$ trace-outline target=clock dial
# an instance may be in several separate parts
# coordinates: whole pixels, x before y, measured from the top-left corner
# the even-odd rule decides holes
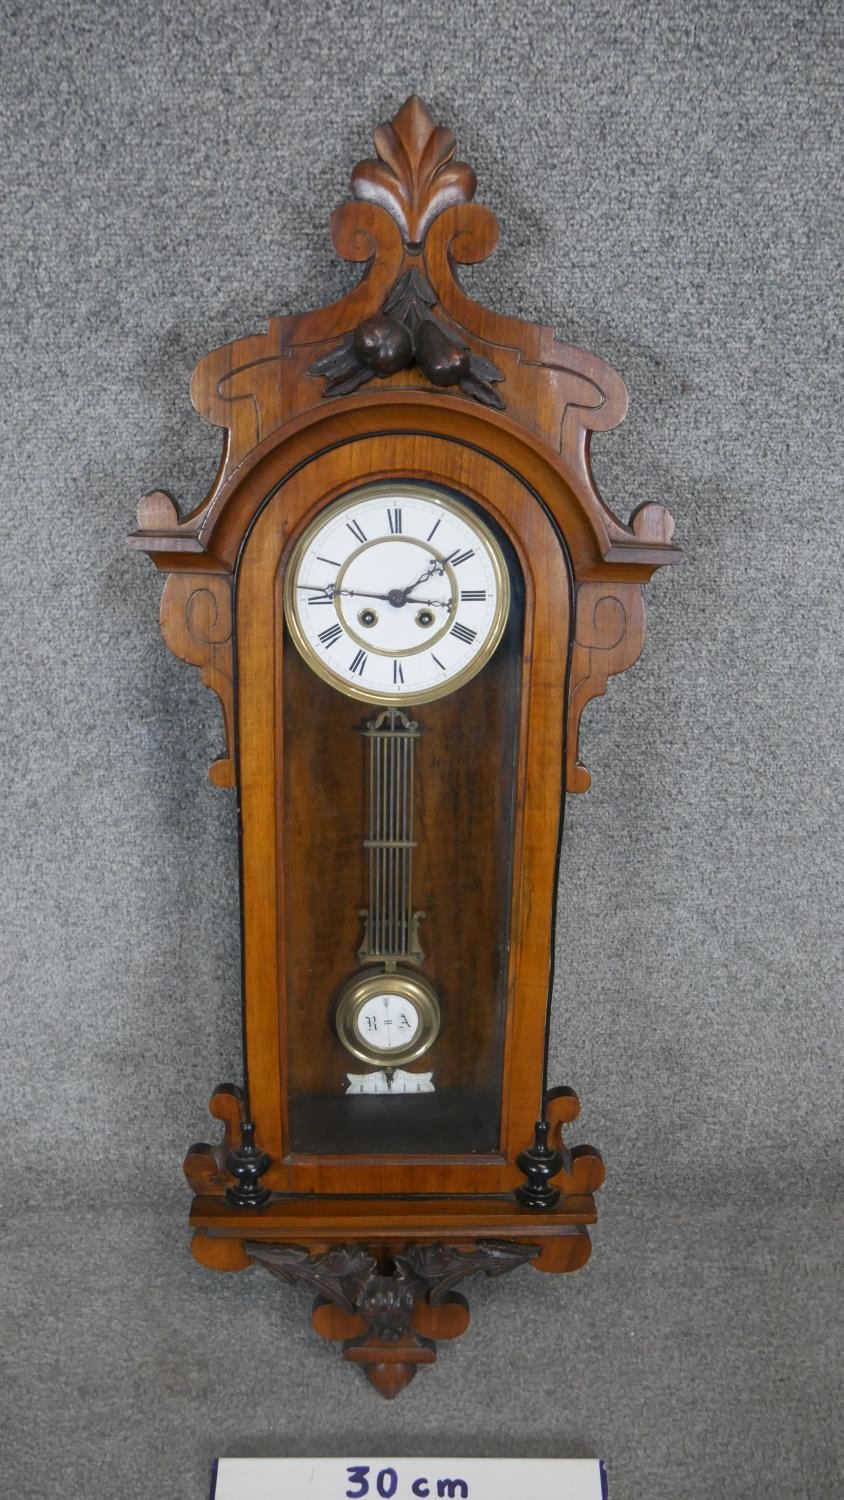
[[[407,484],[379,484],[351,492],[322,511],[299,539],[285,576],[285,613],[293,643],[315,672],[345,694],[370,703],[426,702],[444,696],[472,678],[489,659],[501,639],[510,604],[509,579],[501,550],[490,530],[467,505],[430,486]]]
[[[337,1006],[336,1023],[339,1037],[346,1049],[356,1058],[375,1065],[391,1067],[414,1060],[429,1050],[438,1034],[440,1022],[439,1004],[433,986],[421,975],[399,971],[358,973],[343,989]]]
[[[356,1031],[363,1041],[376,1046],[387,1053],[405,1047],[412,1042],[420,1027],[420,1017],[411,1000],[388,994],[374,994],[361,1006],[356,1018]]]

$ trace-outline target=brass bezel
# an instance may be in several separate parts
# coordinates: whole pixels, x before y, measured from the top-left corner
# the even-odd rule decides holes
[[[368,971],[353,976],[344,987],[339,997],[335,1020],[338,1035],[344,1047],[354,1058],[374,1066],[394,1068],[418,1059],[433,1046],[440,1028],[440,1011],[438,999],[432,985],[423,976],[399,971]],[[355,1028],[357,1017],[364,1004],[376,994],[399,995],[413,1005],[419,1016],[419,1028],[412,1041],[406,1048],[380,1049],[362,1041]]]
[[[466,684],[486,665],[499,644],[508,618],[510,605],[510,579],[505,559],[499,543],[484,520],[466,503],[432,485],[410,481],[381,482],[350,490],[320,511],[300,535],[287,562],[283,590],[284,613],[291,639],[298,652],[315,674],[344,695],[363,703],[390,706],[427,703],[446,696]],[[314,534],[335,514],[347,509],[349,505],[376,499],[385,494],[398,500],[427,499],[458,516],[480,533],[490,556],[497,587],[497,603],[491,626],[483,646],[467,666],[443,683],[427,690],[400,692],[385,689],[377,693],[345,680],[316,654],[302,627],[296,594],[296,574],[298,565]],[[421,650],[430,646],[430,639],[417,649]]]

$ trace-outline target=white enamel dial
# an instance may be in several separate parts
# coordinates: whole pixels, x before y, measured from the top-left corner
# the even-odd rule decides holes
[[[448,693],[474,676],[491,656],[501,638],[509,608],[509,579],[500,547],[488,528],[467,505],[430,486],[407,483],[375,485],[352,492],[322,511],[298,541],[285,575],[285,611],[292,639],[313,670],[345,694],[372,703],[425,702]]]
[[[428,980],[418,972],[410,974],[407,970],[384,972],[366,970],[354,975],[343,988],[338,999],[336,1025],[340,1041],[353,1056],[375,1067],[385,1064],[392,1067],[416,1060],[431,1048],[439,1033],[440,1011],[436,993]]]
[[[421,1024],[419,1014],[411,1000],[392,994],[376,994],[367,999],[357,1012],[355,1019],[355,1028],[361,1045],[387,1053],[403,1049],[412,1044]]]

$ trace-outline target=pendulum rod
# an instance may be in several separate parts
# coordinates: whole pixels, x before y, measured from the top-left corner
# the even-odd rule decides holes
[[[414,798],[414,746],[420,732],[417,724],[396,708],[386,710],[368,723],[362,733],[369,742],[369,803],[367,821],[368,836],[364,840],[368,865],[368,905],[364,941],[358,955],[365,961],[421,961],[422,955],[416,930],[422,914],[413,912],[412,885]]]

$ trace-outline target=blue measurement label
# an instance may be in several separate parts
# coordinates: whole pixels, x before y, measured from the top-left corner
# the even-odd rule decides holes
[[[402,1458],[294,1459],[262,1459],[220,1458],[215,1465],[210,1500],[512,1500],[515,1495],[521,1500],[607,1500],[608,1494],[602,1461],[593,1459],[561,1460],[482,1459]]]

